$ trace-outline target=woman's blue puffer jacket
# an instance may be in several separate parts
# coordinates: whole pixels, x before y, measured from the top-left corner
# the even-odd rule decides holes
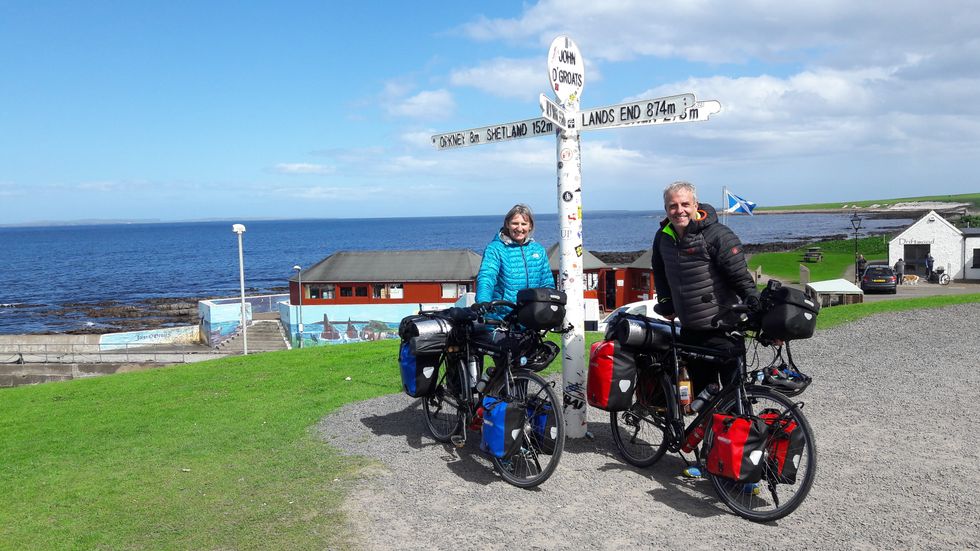
[[[495,300],[516,301],[517,292],[522,289],[540,287],[556,288],[545,248],[530,238],[522,245],[515,242],[502,231],[486,247],[477,279],[476,302],[484,302]]]

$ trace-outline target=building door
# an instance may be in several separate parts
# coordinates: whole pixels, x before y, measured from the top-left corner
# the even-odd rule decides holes
[[[604,275],[604,308],[608,311],[615,309],[617,307],[616,300],[616,270],[607,270]]]
[[[926,272],[926,256],[930,253],[930,244],[906,244],[904,247],[904,260],[906,265],[905,274],[912,274],[924,276]]]

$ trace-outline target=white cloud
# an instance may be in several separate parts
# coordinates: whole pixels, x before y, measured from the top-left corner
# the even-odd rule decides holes
[[[274,166],[274,171],[281,174],[330,174],[336,170],[333,166],[309,163],[281,163]]]
[[[443,89],[428,91],[423,91],[400,102],[392,101],[384,105],[390,115],[426,119],[436,119],[445,118],[453,114],[455,110],[455,102],[450,91]]]
[[[452,85],[472,87],[497,96],[530,100],[536,98],[546,83],[546,76],[541,68],[541,59],[518,59],[496,58],[472,67],[454,70],[449,76]]]

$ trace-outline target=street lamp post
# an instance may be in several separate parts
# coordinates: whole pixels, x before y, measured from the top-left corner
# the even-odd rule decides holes
[[[858,231],[861,229],[862,219],[855,211],[850,219],[850,220],[854,233],[854,246],[855,284],[860,284],[860,279],[861,275],[858,269]]]
[[[298,327],[299,335],[298,344],[299,348],[303,348],[303,321],[302,314],[303,298],[302,275],[302,267],[294,264],[293,269],[297,271],[298,277],[298,290],[299,298],[298,321]]]
[[[245,298],[244,275],[243,248],[243,240],[242,236],[246,229],[244,225],[240,224],[233,224],[233,232],[238,235],[238,244],[240,275],[241,305],[241,313],[240,311],[243,342],[243,355],[248,355],[247,340],[246,311]]]

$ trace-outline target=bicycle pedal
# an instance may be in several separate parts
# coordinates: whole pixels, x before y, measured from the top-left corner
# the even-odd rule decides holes
[[[465,445],[465,435],[451,435],[450,439],[453,445],[457,448],[463,448]]]

